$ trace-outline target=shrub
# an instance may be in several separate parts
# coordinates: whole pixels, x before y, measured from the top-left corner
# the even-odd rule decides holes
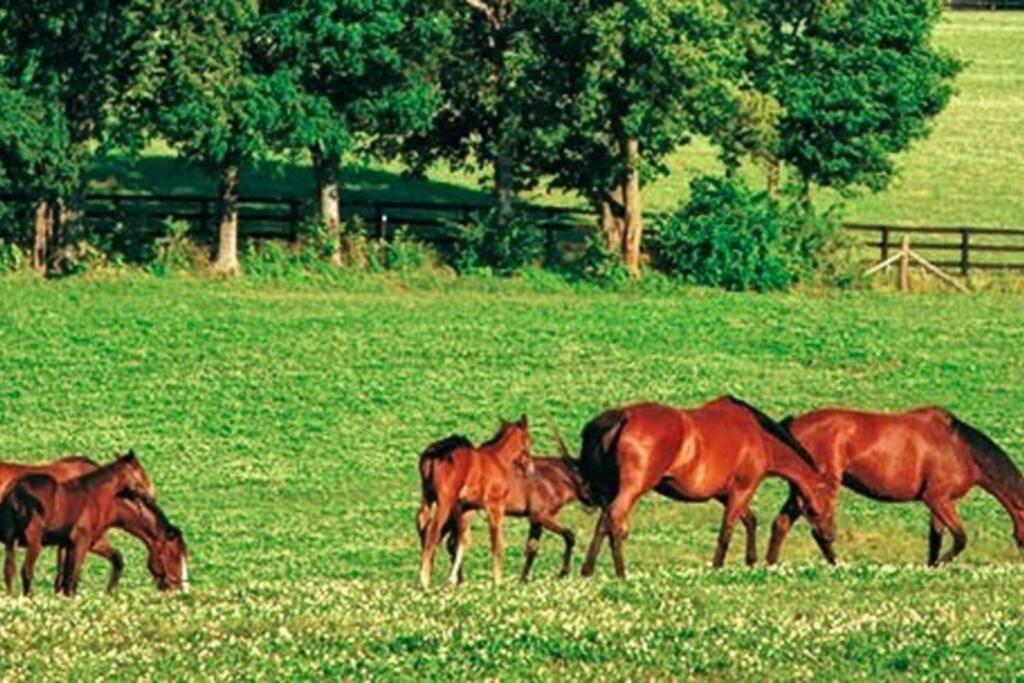
[[[154,246],[154,256],[150,265],[150,270],[157,274],[163,275],[176,271],[181,271],[190,269],[205,270],[209,264],[209,257],[206,249],[195,243],[189,235],[189,224],[185,221],[168,220],[164,222],[165,232],[163,236],[156,239]]]
[[[734,290],[785,290],[799,281],[813,279],[842,249],[837,240],[837,226],[830,212],[820,215],[806,202],[790,200],[783,202],[772,199],[764,192],[754,191],[737,178],[702,176],[691,182],[691,199],[673,213],[661,217],[655,224],[654,255],[657,264],[670,276],[685,282]]]
[[[467,222],[455,224],[456,233],[453,264],[460,273],[493,274],[508,275],[517,273],[529,266],[536,265],[542,260],[544,248],[543,234],[527,212],[519,210],[514,212],[509,222],[503,228],[496,208],[472,214]]]
[[[28,261],[25,255],[17,245],[0,239],[0,274],[3,274],[18,271],[25,267]]]

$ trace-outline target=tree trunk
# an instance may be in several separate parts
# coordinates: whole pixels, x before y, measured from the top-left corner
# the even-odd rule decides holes
[[[623,238],[625,233],[624,212],[624,203],[621,186],[612,189],[600,203],[600,214],[601,228],[607,251],[611,254],[622,254],[624,250]]]
[[[639,161],[639,144],[637,138],[629,138],[624,141],[623,152],[627,165],[627,172],[623,187],[625,235],[623,257],[625,266],[633,278],[640,277],[640,266],[641,244],[643,228],[642,201],[640,190]]]
[[[330,237],[331,246],[330,263],[336,266],[342,266],[340,239],[341,216],[340,209],[340,191],[339,174],[340,160],[332,156],[325,157],[319,147],[313,146],[312,154],[317,191],[317,211],[318,217]]]
[[[771,199],[777,199],[778,197],[781,183],[782,161],[776,158],[770,160],[768,166],[766,184],[768,195]]]
[[[493,7],[490,18],[493,33],[495,81],[497,85],[496,102],[496,120],[494,186],[499,226],[503,231],[510,225],[513,216],[515,195],[514,176],[515,153],[513,132],[518,125],[510,113],[507,101],[510,89],[508,68],[506,62],[506,54],[509,49],[509,37],[507,28],[511,10],[511,3],[507,0],[499,0]]]
[[[221,196],[220,219],[218,248],[216,259],[211,268],[216,273],[232,275],[238,273],[239,267],[237,248],[238,220],[238,202],[239,168],[234,165],[228,165],[223,172],[221,182]]]
[[[32,267],[40,275],[45,274],[49,263],[51,241],[54,230],[54,214],[52,202],[45,199],[39,199],[36,204],[35,216],[34,241],[32,256]]]

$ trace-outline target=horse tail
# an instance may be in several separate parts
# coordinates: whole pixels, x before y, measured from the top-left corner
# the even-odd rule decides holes
[[[996,484],[1007,493],[1018,508],[1024,508],[1024,477],[1019,469],[1006,452],[984,433],[951,413],[947,413],[950,419],[951,428],[966,444],[973,460],[988,480]]]
[[[793,451],[817,472],[817,466],[813,457],[791,432],[790,428],[794,419],[792,416],[788,416],[780,422],[775,421],[762,411],[748,403],[733,396],[728,396],[729,400],[746,410],[754,416],[762,428],[778,441],[782,443]]]
[[[587,483],[583,476],[581,466],[581,460],[573,456],[565,440],[557,427],[553,427],[553,433],[561,461],[565,468],[570,483],[578,501],[587,509],[593,507],[593,496]]]
[[[587,499],[583,501],[585,505],[605,507],[612,501],[618,492],[619,474],[615,457],[620,436],[627,421],[627,415],[619,410],[611,410],[600,415],[585,426],[582,435],[582,446],[579,464],[580,473],[586,486]]]

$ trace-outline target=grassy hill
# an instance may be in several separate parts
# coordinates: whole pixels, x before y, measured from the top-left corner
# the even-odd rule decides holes
[[[1024,72],[1024,12],[948,12],[938,31],[938,41],[971,62],[959,78],[959,94],[936,122],[933,135],[903,155],[899,162],[901,176],[886,193],[848,200],[847,218],[852,221],[937,225],[1024,226]],[[473,176],[437,168],[426,181],[403,178],[399,165],[353,165],[346,170],[344,198],[399,199],[426,201],[483,201],[487,197]],[[215,192],[214,182],[180,163],[163,145],[156,145],[138,160],[110,159],[97,163],[91,174],[95,188],[164,192]],[[717,168],[713,148],[699,140],[670,158],[672,173],[644,190],[648,209],[669,209],[686,196],[688,184],[693,175]],[[309,168],[302,162],[280,161],[263,165],[244,177],[244,192],[255,194],[308,195],[311,191]],[[570,205],[578,202],[572,197],[535,192],[527,198],[541,204]]]

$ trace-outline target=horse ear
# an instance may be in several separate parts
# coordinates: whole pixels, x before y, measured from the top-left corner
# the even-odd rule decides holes
[[[136,460],[137,456],[134,449],[129,449],[129,451],[123,456],[126,460],[131,461]]]
[[[528,420],[527,416],[524,412],[520,417],[518,421],[518,426],[524,429],[528,428]]]
[[[176,540],[182,536],[182,533],[179,527],[174,526],[170,526],[166,533],[166,538],[168,541],[172,541]]]

